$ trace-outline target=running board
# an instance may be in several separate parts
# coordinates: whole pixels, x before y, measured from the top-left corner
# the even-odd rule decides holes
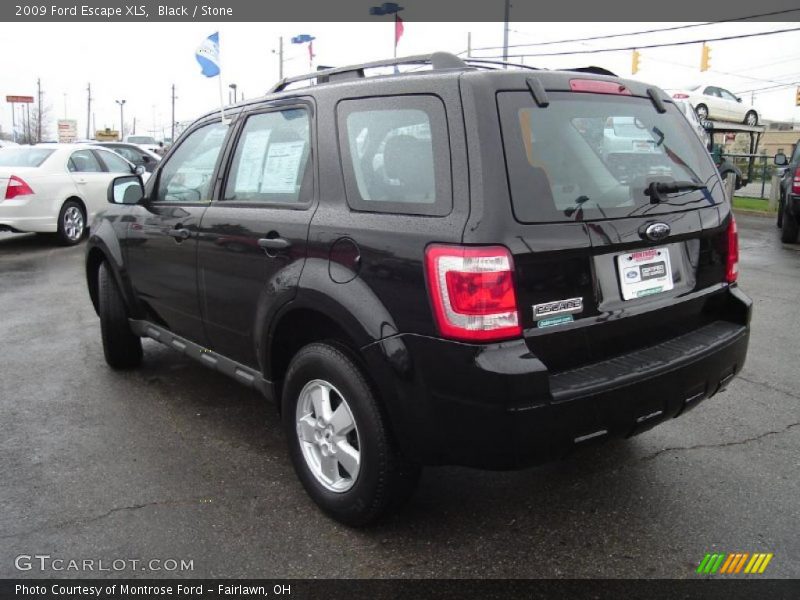
[[[273,387],[271,382],[267,380],[256,370],[241,364],[204,347],[175,334],[164,328],[143,320],[128,319],[133,333],[140,337],[146,337],[152,339],[180,352],[185,355],[196,360],[202,364],[228,376],[245,385],[260,392],[269,399],[273,399]]]

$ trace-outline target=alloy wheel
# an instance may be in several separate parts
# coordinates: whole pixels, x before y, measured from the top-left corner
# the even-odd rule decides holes
[[[332,384],[323,380],[316,379],[307,383],[301,391],[296,407],[296,425],[299,444],[308,468],[318,482],[329,491],[340,493],[350,490],[357,480],[361,462],[361,445],[357,427],[351,410],[345,398]]]
[[[71,206],[64,212],[63,223],[63,228],[65,236],[71,241],[76,241],[80,239],[84,232],[84,220],[82,212],[77,206]]]

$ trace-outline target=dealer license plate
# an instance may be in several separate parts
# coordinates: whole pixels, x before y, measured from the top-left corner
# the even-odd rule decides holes
[[[622,254],[616,257],[623,299],[628,300],[657,294],[674,289],[673,280],[668,247],[646,249],[632,253]]]

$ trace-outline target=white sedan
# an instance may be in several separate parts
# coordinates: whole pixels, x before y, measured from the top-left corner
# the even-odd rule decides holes
[[[62,244],[73,245],[81,240],[94,216],[106,207],[108,184],[121,173],[141,173],[144,169],[138,168],[117,154],[108,150],[83,144],[41,144],[34,146],[23,146],[0,149],[0,231],[56,233]]]
[[[759,121],[759,115],[755,108],[751,105],[744,103],[741,98],[721,87],[702,84],[697,84],[678,89],[665,90],[675,99],[688,101],[694,106],[698,117],[702,120],[707,119],[743,123],[750,126],[756,126]]]

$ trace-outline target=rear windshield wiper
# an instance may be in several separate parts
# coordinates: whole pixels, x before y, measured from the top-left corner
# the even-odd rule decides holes
[[[705,184],[687,181],[662,182],[654,181],[649,184],[644,193],[650,197],[650,204],[657,204],[665,201],[663,194],[668,194],[688,191],[708,189]]]

